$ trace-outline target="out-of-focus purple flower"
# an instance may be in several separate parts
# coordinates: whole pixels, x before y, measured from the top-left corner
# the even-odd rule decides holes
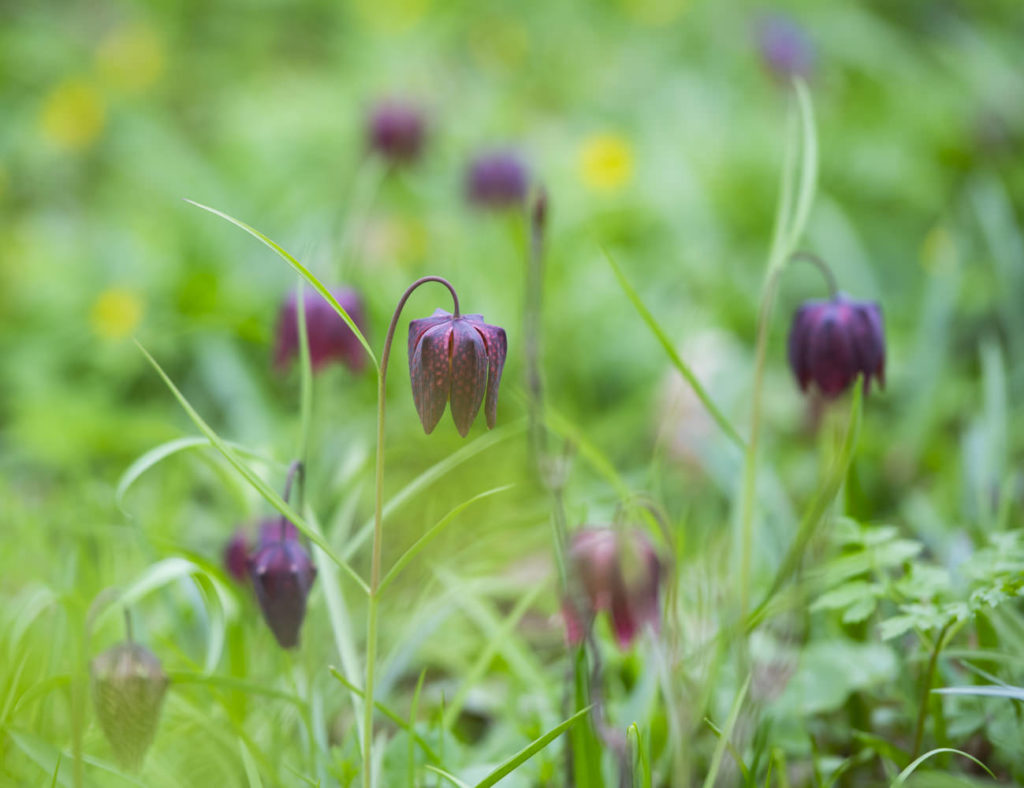
[[[839,396],[859,375],[863,374],[866,395],[872,377],[876,377],[883,388],[885,381],[885,339],[882,313],[878,303],[853,300],[839,294],[828,300],[813,300],[805,303],[795,312],[788,340],[789,363],[802,391],[813,381],[824,397],[833,398]]]
[[[772,14],[761,17],[756,27],[757,42],[763,63],[774,76],[787,81],[794,76],[809,77],[814,68],[815,60],[814,48],[804,29],[792,18],[779,14]]]
[[[430,433],[437,425],[449,400],[454,423],[464,438],[486,397],[485,412],[488,428],[495,427],[498,389],[507,351],[506,333],[502,328],[484,323],[482,316],[477,314],[455,316],[438,308],[431,317],[410,321],[408,345],[411,381],[415,405],[426,433]]]
[[[126,641],[111,648],[97,656],[90,665],[93,699],[98,720],[117,760],[127,769],[134,770],[139,768],[155,736],[168,679],[158,658],[147,649],[131,641]]]
[[[659,592],[662,573],[661,562],[647,535],[639,529],[620,530],[608,527],[584,527],[573,534],[568,557],[571,583],[575,588],[575,597],[562,601],[569,642],[576,645],[582,640],[597,613],[606,611],[609,615],[618,646],[623,650],[630,647],[645,625],[651,625],[656,631],[660,624],[660,607]]]
[[[353,373],[361,372],[366,362],[365,351],[356,336],[337,312],[320,294],[310,289],[304,289],[303,294],[308,338],[312,369],[315,373],[334,360],[342,361]],[[299,353],[296,294],[291,292],[281,308],[278,319],[274,361],[278,370],[284,370]],[[362,298],[355,290],[340,287],[330,289],[331,293],[361,331],[365,333],[366,318]]]
[[[529,177],[527,167],[518,154],[511,151],[496,151],[480,155],[471,162],[466,179],[466,191],[468,200],[473,204],[484,208],[501,209],[523,205],[527,195]]]
[[[239,583],[245,583],[248,579],[248,556],[250,549],[250,534],[245,526],[238,527],[224,547],[223,556],[224,566],[230,576]]]
[[[380,103],[374,108],[369,117],[367,132],[369,148],[390,161],[396,163],[407,163],[417,159],[422,150],[426,131],[426,124],[424,115],[420,109],[414,105],[396,100],[389,100]]]
[[[282,648],[292,648],[299,644],[299,634],[306,610],[306,600],[316,577],[317,571],[305,549],[297,538],[282,538],[278,529],[277,536],[263,542],[249,560],[249,575],[265,620]],[[275,524],[280,530],[280,520]]]

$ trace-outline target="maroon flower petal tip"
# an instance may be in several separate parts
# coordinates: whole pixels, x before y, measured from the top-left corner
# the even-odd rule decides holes
[[[465,438],[484,401],[488,428],[496,424],[497,393],[507,351],[507,339],[503,329],[486,324],[481,315],[462,315],[458,317],[438,309],[431,317],[410,321],[408,346],[410,373],[414,402],[425,432],[429,434],[436,426],[449,402],[454,423],[460,435]]]
[[[314,290],[305,288],[303,295],[311,363],[314,372],[318,372],[331,362],[337,361],[342,363],[354,373],[360,373],[365,366],[366,358],[365,351],[355,334],[330,303]],[[281,307],[277,324],[274,357],[274,364],[279,372],[284,370],[299,356],[299,344],[296,294],[291,292]],[[349,288],[331,288],[330,293],[362,332],[366,331],[366,316],[362,299],[358,292]]]
[[[786,81],[796,76],[806,78],[810,77],[814,69],[816,56],[814,47],[805,30],[791,17],[781,14],[773,14],[762,17],[756,26],[756,40],[762,62],[767,70],[778,79]]]
[[[230,577],[240,584],[248,582],[248,556],[250,549],[250,536],[248,530],[244,527],[239,527],[224,546],[223,559],[224,567]]]
[[[426,123],[424,113],[412,103],[396,100],[390,100],[379,103],[370,114],[367,127],[367,142],[370,149],[394,164],[407,164],[417,159],[421,155],[426,133]]]
[[[316,577],[317,571],[301,543],[296,539],[279,539],[262,545],[250,559],[249,571],[258,602],[266,622],[282,648],[292,648],[298,645],[301,626],[305,617],[307,597]]]
[[[806,391],[812,382],[825,398],[837,398],[860,376],[864,375],[865,393],[869,391],[872,377],[884,388],[885,372],[885,345],[884,324],[880,306],[876,302],[856,301],[840,294],[831,299],[805,302],[795,313],[788,340],[788,357],[791,368],[802,391]]]
[[[468,201],[472,204],[482,208],[495,209],[503,209],[522,205],[526,199],[529,182],[529,174],[526,165],[517,153],[510,151],[495,151],[480,155],[470,163],[466,178],[466,193]]]
[[[582,620],[592,620],[597,613],[606,612],[609,616],[616,641],[621,650],[628,649],[645,627],[650,626],[657,632],[660,620],[660,604],[661,562],[647,535],[639,529],[620,530],[604,527],[588,527],[578,530],[573,536],[568,555],[573,584],[577,585],[579,598],[575,603],[566,602],[562,608],[572,611],[573,617],[566,616],[569,638],[573,643]],[[584,608],[584,615],[577,613],[578,608]]]

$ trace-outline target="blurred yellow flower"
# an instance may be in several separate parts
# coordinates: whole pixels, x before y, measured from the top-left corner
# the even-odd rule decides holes
[[[627,140],[614,134],[600,134],[591,137],[584,142],[580,155],[581,176],[585,185],[594,190],[609,192],[618,190],[630,180],[633,170],[633,157],[632,150]]]
[[[135,293],[125,289],[111,288],[102,292],[93,304],[90,317],[91,326],[94,333],[103,339],[122,339],[132,334],[142,318],[143,308],[142,299]]]
[[[103,98],[92,85],[80,79],[69,79],[56,86],[45,99],[40,114],[39,121],[42,134],[48,140],[59,147],[76,150],[85,148],[93,143],[103,129],[106,112]]]
[[[153,84],[163,74],[165,63],[165,51],[161,39],[153,29],[145,25],[132,23],[120,26],[111,31],[99,45],[96,56],[97,70],[107,85],[126,92],[139,92]]]

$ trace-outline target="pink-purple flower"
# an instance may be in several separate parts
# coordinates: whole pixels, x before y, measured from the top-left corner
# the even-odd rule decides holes
[[[374,108],[369,117],[367,132],[368,145],[372,150],[391,162],[403,164],[411,162],[418,158],[422,150],[426,132],[426,121],[423,113],[418,107],[406,102],[395,100],[388,100],[380,103]]]
[[[355,334],[331,305],[318,292],[304,288],[303,295],[308,339],[312,368],[315,373],[332,361],[340,361],[353,372],[359,373],[367,363],[365,351]],[[291,292],[281,307],[278,320],[274,356],[275,367],[279,370],[285,369],[299,354],[299,343],[296,294]],[[330,289],[331,293],[361,331],[365,333],[366,318],[362,298],[354,289],[340,287]]]
[[[471,162],[466,178],[466,194],[470,203],[480,207],[492,209],[503,209],[522,205],[526,199],[529,182],[529,175],[526,165],[518,154],[512,151],[493,151],[479,156]]]
[[[259,547],[248,561],[248,570],[258,602],[265,620],[282,648],[293,648],[299,644],[299,634],[305,615],[307,598],[317,575],[317,571],[300,540],[288,532],[289,523],[285,523],[284,528],[280,519],[276,523],[277,529],[276,536],[272,528],[267,529]]]

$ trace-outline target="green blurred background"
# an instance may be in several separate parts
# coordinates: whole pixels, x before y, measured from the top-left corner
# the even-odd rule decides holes
[[[552,200],[544,312],[544,369],[550,403],[617,467],[631,489],[656,496],[678,522],[684,554],[722,558],[739,458],[669,371],[666,358],[616,284],[600,248],[606,245],[727,414],[746,432],[757,308],[787,130],[788,92],[760,57],[756,32],[765,15],[785,11],[803,28],[816,54],[809,79],[818,125],[821,182],[804,245],[832,263],[844,292],[883,303],[889,342],[887,391],[871,395],[846,511],[864,520],[898,521],[945,561],[962,535],[982,533],[1008,491],[1020,516],[1024,380],[1024,17],[1019,0],[756,4],[661,0],[499,3],[420,0],[161,2],[45,2],[0,4],[0,496],[0,593],[14,622],[35,590],[47,588],[74,608],[35,641],[7,638],[9,667],[28,649],[40,659],[16,683],[74,671],[74,623],[102,588],[127,585],[151,563],[180,553],[215,562],[234,526],[267,515],[266,506],[214,456],[188,452],[153,468],[117,507],[113,489],[128,464],[151,446],[195,431],[130,339],[137,336],[221,435],[287,463],[297,441],[298,374],[276,375],[270,365],[277,309],[296,277],[252,238],[181,201],[186,197],[217,207],[259,228],[303,260],[325,282],[357,286],[368,300],[370,341],[378,347],[397,296],[417,275],[440,274],[454,281],[466,309],[508,329],[511,348],[498,421],[513,426],[523,414],[521,326],[524,236],[521,217],[488,215],[465,206],[465,165],[480,149],[517,148]],[[766,389],[765,499],[769,507],[762,575],[781,551],[791,512],[779,488],[803,502],[815,488],[819,465],[806,407],[784,363],[784,331],[798,301],[824,294],[810,267],[786,276],[773,326]],[[311,494],[325,520],[368,517],[375,381],[334,367],[316,379],[317,440]],[[466,577],[518,578],[548,577],[543,614],[556,608],[545,497],[516,494],[487,501],[430,550],[431,559]],[[523,440],[514,436],[393,519],[386,556],[392,556],[453,506],[482,489],[528,478]],[[401,352],[390,382],[389,494],[462,445],[446,416],[435,436],[423,437],[410,398]],[[366,112],[382,97],[404,97],[424,106],[430,121],[426,153],[417,165],[385,177],[365,145]],[[204,642],[195,600],[180,594],[149,610],[146,637],[171,665],[198,660]],[[581,461],[566,496],[573,522],[611,519],[619,496]],[[322,667],[331,644],[315,590],[304,659]],[[22,725],[66,747],[66,711]],[[456,676],[465,666],[428,639],[418,660]],[[420,291],[409,304],[408,318],[448,305],[437,292]],[[558,626],[539,615],[540,647],[558,650]]]

